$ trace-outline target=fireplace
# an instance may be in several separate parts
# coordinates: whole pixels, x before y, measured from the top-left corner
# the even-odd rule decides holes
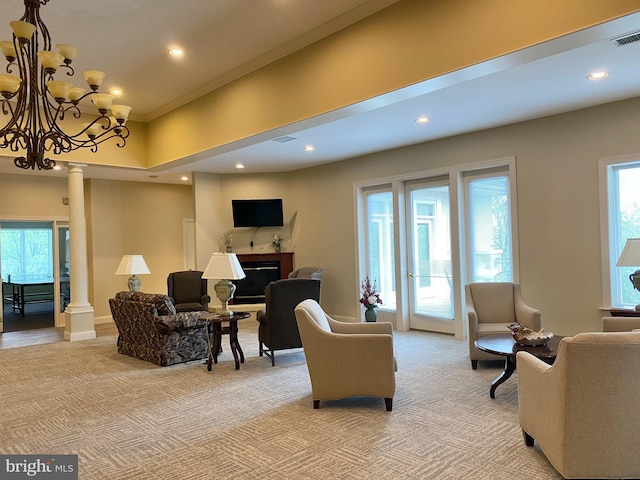
[[[293,269],[293,253],[270,254],[236,254],[245,273],[246,278],[232,282],[236,285],[236,289],[233,299],[233,304],[254,304],[265,303],[265,288],[271,282],[286,278]]]

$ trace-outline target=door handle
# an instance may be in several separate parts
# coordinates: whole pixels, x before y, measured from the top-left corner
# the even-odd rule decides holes
[[[414,278],[414,274],[411,272],[410,271],[408,275],[409,277],[410,278]]]

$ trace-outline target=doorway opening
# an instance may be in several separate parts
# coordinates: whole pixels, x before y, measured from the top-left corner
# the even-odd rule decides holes
[[[36,221],[0,221],[0,275],[2,279],[2,332],[12,332],[54,327],[62,324],[61,314],[69,303],[68,244],[68,226],[66,222]]]

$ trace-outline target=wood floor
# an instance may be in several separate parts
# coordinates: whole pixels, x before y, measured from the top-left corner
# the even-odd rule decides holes
[[[12,332],[8,332],[0,334],[0,349],[7,349],[49,343],[61,342],[65,341],[64,336],[64,328],[53,328],[46,328]],[[114,335],[118,333],[114,323],[107,323],[105,324],[99,324],[95,325],[96,335],[99,336]]]

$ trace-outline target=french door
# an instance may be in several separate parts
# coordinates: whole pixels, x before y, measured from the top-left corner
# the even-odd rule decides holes
[[[408,182],[406,196],[407,260],[408,272],[410,328],[448,333],[454,333],[454,316],[452,278],[450,208],[448,179],[442,179]]]

